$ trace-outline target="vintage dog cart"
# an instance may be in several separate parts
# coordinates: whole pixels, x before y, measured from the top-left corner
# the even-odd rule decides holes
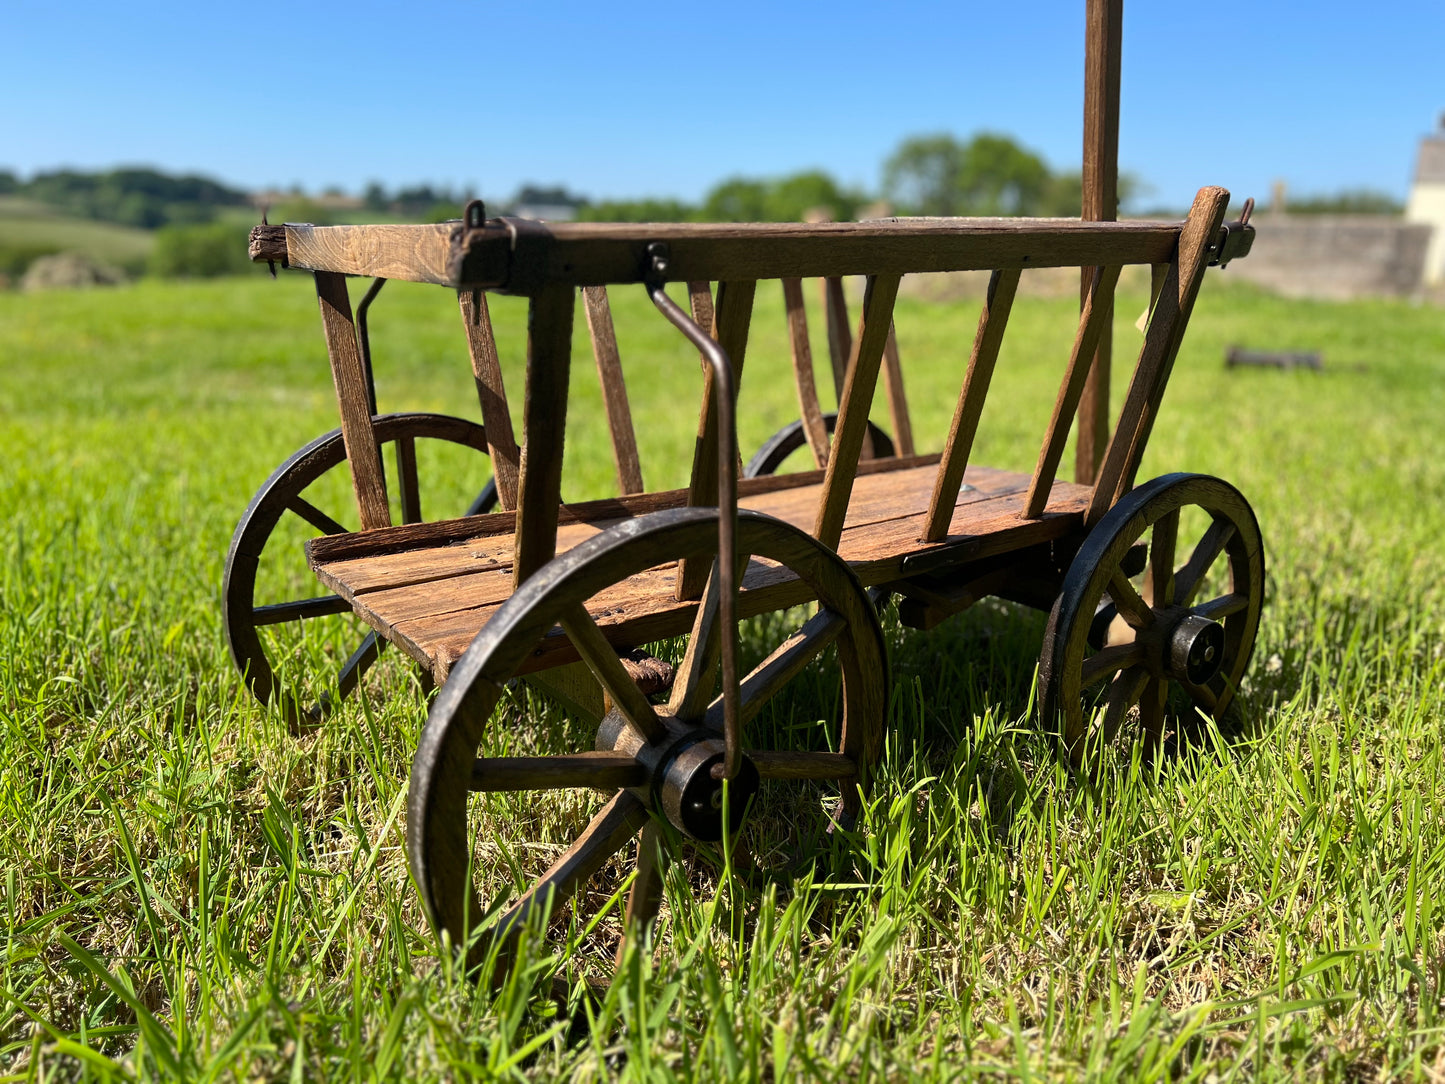
[[[988,219],[910,219],[814,225],[556,224],[488,216],[475,202],[460,223],[408,226],[260,226],[252,233],[251,257],[314,273],[342,423],[325,448],[326,464],[348,463],[363,530],[344,533],[294,491],[271,497],[265,518],[290,507],[323,533],[306,545],[309,563],[334,596],[283,605],[283,618],[346,606],[423,665],[440,686],[414,756],[408,810],[408,858],[429,918],[456,943],[484,949],[479,926],[507,933],[541,901],[563,902],[640,832],[639,871],[627,907],[628,929],[652,916],[659,897],[658,823],[703,841],[739,825],[760,779],[838,781],[841,816],[856,808],[882,745],[889,675],[877,603],[899,595],[902,619],[922,629],[988,595],[1023,602],[1050,612],[1039,672],[1042,725],[1056,729],[1063,756],[1089,765],[1126,722],[1152,743],[1193,714],[1223,715],[1251,658],[1265,579],[1259,527],[1245,499],[1226,482],[1196,474],[1134,483],[1205,268],[1248,250],[1248,221],[1225,223],[1228,192],[1205,187],[1182,223]],[[359,336],[346,289],[346,275],[434,283],[457,291],[485,426],[375,415],[364,327]],[[992,273],[942,454],[913,455],[909,436],[892,456],[868,432],[879,371],[893,369],[892,309],[903,274],[963,270]],[[1083,267],[1091,284],[1032,474],[973,465],[969,456],[1022,270],[1040,267]],[[638,287],[701,354],[705,385],[690,487],[643,493],[607,291]],[[734,412],[756,289],[767,279],[782,280],[806,439],[819,469],[739,480]],[[614,794],[571,845],[500,917],[477,893],[472,873],[487,861],[469,824],[474,792],[599,788]],[[1109,305],[1100,304],[1126,265],[1150,265],[1154,290],[1144,342],[1097,480],[1091,487],[1055,478]],[[574,317],[579,290],[601,370],[622,491],[617,498],[563,506],[560,495]],[[393,526],[379,443],[397,441],[402,518],[416,522],[413,440],[438,433],[490,455],[499,512]],[[800,280],[866,277],[861,317],[849,349],[831,440],[814,389]],[[811,748],[759,749],[749,740],[749,721],[831,644],[842,674],[835,730],[816,726]],[[599,720],[586,746],[551,755],[509,755],[512,691],[525,675]],[[485,298],[488,291],[530,298],[523,442],[514,440]],[[737,673],[737,622],[808,603],[817,607],[747,674]],[[259,543],[242,521],[227,577],[244,581]],[[639,649],[678,635],[688,639],[675,671]],[[685,288],[690,312],[668,294]],[[249,587],[228,603],[248,606]]]

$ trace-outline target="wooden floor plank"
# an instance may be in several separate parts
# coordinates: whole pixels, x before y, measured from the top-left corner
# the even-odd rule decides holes
[[[428,665],[440,680],[512,590],[510,531],[465,538],[465,525],[454,522],[436,532],[445,543],[397,551],[394,538],[371,538],[376,554],[358,557],[365,536],[354,537],[340,552],[348,556],[327,562],[325,545],[312,548],[313,565],[324,584],[352,601],[354,609],[385,636]],[[937,467],[928,463],[886,472],[859,474],[838,549],[867,586],[899,578],[904,558],[952,548],[959,560],[974,560],[1056,538],[1080,529],[1090,489],[1067,482],[1055,483],[1045,515],[1032,521],[1022,516],[1030,475],[970,466],[945,538],[936,544],[919,542]],[[587,606],[606,636],[621,648],[687,632],[697,603],[674,600],[672,565],[647,571],[594,597]],[[807,601],[807,589],[782,568],[754,559],[745,573],[738,607],[745,616]],[[815,514],[822,481],[810,471],[790,487],[756,490],[739,503],[808,530]],[[618,511],[635,512],[615,501],[571,507],[592,513],[587,523],[573,517],[559,526],[558,551],[573,547],[619,520]],[[539,669],[576,659],[561,631],[543,644],[529,666]],[[511,526],[503,517],[475,517],[491,529]],[[664,503],[653,493],[652,507]]]

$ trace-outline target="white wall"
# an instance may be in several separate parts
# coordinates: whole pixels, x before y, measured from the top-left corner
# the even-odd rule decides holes
[[[1433,286],[1445,282],[1445,184],[1416,182],[1412,187],[1405,213],[1406,221],[1432,225],[1434,229],[1426,251],[1424,273],[1425,284]]]

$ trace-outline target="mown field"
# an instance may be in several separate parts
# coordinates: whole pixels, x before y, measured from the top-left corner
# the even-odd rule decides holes
[[[611,951],[617,901],[594,928],[591,914],[626,883],[621,865],[500,990],[474,986],[439,952],[414,900],[402,849],[407,773],[427,701],[412,669],[390,656],[323,727],[299,737],[247,697],[225,653],[218,592],[230,532],[251,494],[285,455],[336,423],[313,293],[301,275],[180,284],[145,281],[110,291],[0,296],[0,867],[3,871],[0,1075],[7,1079],[731,1078],[752,1079],[1435,1079],[1445,1068],[1442,1039],[1445,693],[1445,315],[1392,302],[1286,302],[1228,282],[1227,272],[1206,285],[1141,476],[1190,469],[1225,476],[1255,504],[1270,562],[1266,610],[1244,699],[1249,727],[1225,746],[1153,764],[1122,754],[1095,784],[1060,769],[1034,725],[1031,691],[1042,617],[988,602],[925,635],[886,621],[894,688],[883,768],[856,832],[824,836],[817,790],[769,793],[756,872],[723,879],[716,856],[689,850],[670,868],[656,945],[631,957],[605,996],[582,993]],[[389,285],[372,318],[381,406],[477,414],[452,298],[439,289]],[[995,467],[1031,467],[1072,333],[1076,299],[1030,295],[1019,300],[974,458]],[[648,487],[686,481],[699,384],[695,360],[639,296],[614,303]],[[920,445],[940,448],[972,336],[977,303],[902,299],[896,319]],[[780,297],[762,289],[749,353],[740,430],[745,453],[794,415]],[[566,844],[589,813],[586,798],[542,805],[497,798],[494,889]],[[606,495],[614,485],[595,371],[579,348],[563,488],[567,500]],[[1325,372],[1225,371],[1229,344],[1325,351]],[[520,402],[525,311],[505,298],[493,306],[509,389]],[[468,462],[427,490],[429,513],[462,508],[479,482]],[[292,676],[334,670],[336,645],[320,634],[293,644]],[[812,670],[792,710],[825,715],[837,674],[825,664]],[[1132,361],[1143,295],[1126,289],[1118,304],[1117,352]],[[570,733],[557,711],[531,700],[518,708],[523,731]],[[574,992],[561,1011],[545,994],[554,969]],[[275,581],[299,590],[307,575],[298,557]]]

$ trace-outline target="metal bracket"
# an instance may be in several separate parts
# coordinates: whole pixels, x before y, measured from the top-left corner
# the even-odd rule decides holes
[[[1253,197],[1246,199],[1240,219],[1222,224],[1218,234],[1209,249],[1210,255],[1209,266],[1224,267],[1233,259],[1248,255],[1252,247],[1255,231],[1249,222],[1254,206]]]

